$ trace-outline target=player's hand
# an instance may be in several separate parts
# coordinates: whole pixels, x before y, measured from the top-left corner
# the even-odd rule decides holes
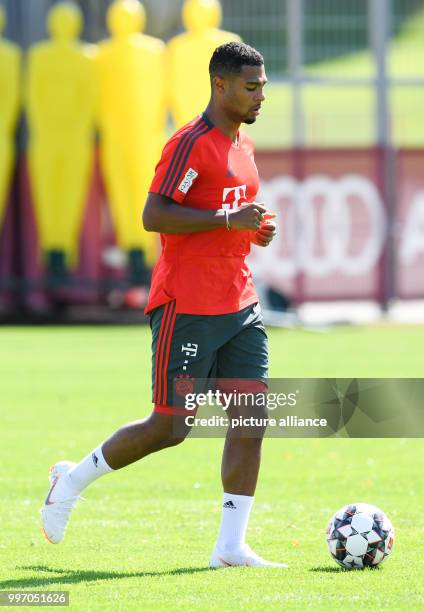
[[[263,220],[266,213],[266,209],[264,205],[259,203],[254,202],[249,204],[244,204],[238,209],[229,211],[229,220],[231,229],[246,230],[258,230]]]
[[[253,234],[252,241],[255,244],[262,247],[267,247],[271,242],[277,234],[276,229],[276,225],[272,220],[267,220],[262,222],[259,229]]]

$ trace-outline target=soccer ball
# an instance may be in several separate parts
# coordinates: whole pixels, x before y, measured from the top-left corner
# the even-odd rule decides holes
[[[348,569],[356,569],[370,566],[374,567],[384,561],[391,552],[394,540],[394,528],[385,513],[377,507],[363,503],[353,503],[345,506],[336,512],[329,522],[326,533],[327,544],[332,557],[342,567]]]

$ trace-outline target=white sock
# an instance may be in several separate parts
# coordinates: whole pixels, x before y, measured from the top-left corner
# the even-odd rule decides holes
[[[114,470],[105,461],[102,450],[102,445],[100,445],[67,473],[68,481],[75,490],[79,493],[85,489],[90,484],[100,477]]]
[[[255,497],[233,494],[224,492],[223,498],[222,515],[221,523],[217,543],[218,547],[222,550],[238,550],[243,548],[251,509]]]

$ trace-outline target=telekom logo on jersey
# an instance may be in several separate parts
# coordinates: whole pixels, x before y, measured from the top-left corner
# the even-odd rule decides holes
[[[245,202],[246,198],[246,185],[239,186],[233,187],[223,189],[222,208],[225,209],[235,209],[241,206]]]

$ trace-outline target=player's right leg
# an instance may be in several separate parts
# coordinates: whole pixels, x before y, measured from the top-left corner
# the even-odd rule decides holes
[[[155,410],[147,419],[127,424],[117,431],[76,465],[69,462],[61,462],[52,467],[50,475],[50,488],[44,505],[41,511],[44,533],[49,541],[56,544],[62,540],[71,513],[82,491],[99,477],[137,461],[147,455],[182,442],[191,429],[185,423],[187,412],[174,397],[174,381],[182,377],[183,381],[192,376],[206,379],[215,359],[215,347],[206,342],[205,334],[208,328],[205,324],[205,318],[188,315],[176,315],[176,302],[171,302],[154,310],[151,315],[152,343],[152,387]],[[199,342],[201,346],[198,354],[197,349]]]
[[[155,411],[146,419],[124,425],[102,444],[89,453],[80,463],[61,462],[52,466],[49,476],[50,488],[41,512],[43,529],[46,539],[55,544],[62,540],[71,513],[80,496],[81,492],[99,477],[137,461],[147,455],[182,442],[190,430],[185,424],[186,410],[173,407],[173,382],[176,377],[194,374],[187,366],[192,360],[190,356],[190,341],[197,341],[197,334],[202,331],[202,325],[193,329],[192,320],[197,321],[197,317],[177,316],[175,300],[152,311],[150,318],[152,334],[152,398],[155,405]],[[201,355],[196,361],[195,375],[203,378],[207,376],[214,358],[214,351]],[[181,349],[186,343],[189,355],[185,355]]]
[[[82,491],[101,476],[126,466],[152,453],[177,444],[183,441],[189,430],[184,424],[178,425],[178,431],[179,437],[175,437],[174,432],[177,417],[171,415],[154,412],[148,418],[125,425],[118,430],[109,438],[85,457],[81,462],[77,464],[67,461],[62,461],[52,466],[49,472],[50,488],[43,506],[41,510],[43,531],[46,538],[52,543],[59,543],[63,538],[70,515],[78,500]]]

